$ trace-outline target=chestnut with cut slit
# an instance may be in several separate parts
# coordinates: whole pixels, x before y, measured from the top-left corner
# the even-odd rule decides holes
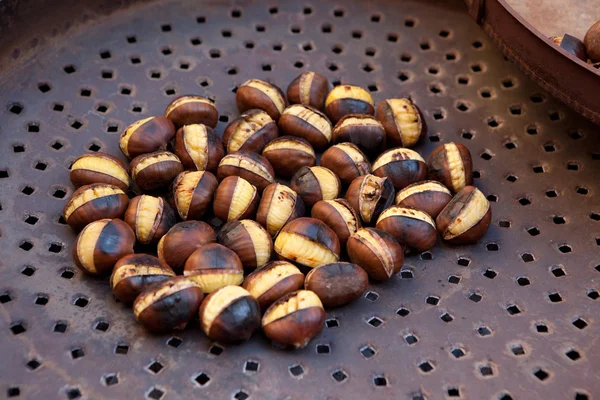
[[[225,286],[232,285],[238,285],[242,283],[244,273],[242,263],[236,253],[220,244],[214,243],[209,243],[197,249],[190,255],[185,264],[183,274],[197,282],[205,293],[210,293]]]
[[[326,168],[317,166],[313,167],[302,167],[292,178],[290,184],[291,188],[301,197],[307,207],[311,207],[317,202],[321,200],[331,200],[337,198],[341,192],[341,181],[332,171]]]
[[[338,121],[333,129],[332,138],[333,143],[351,142],[367,154],[374,156],[380,153],[386,146],[386,133],[381,123],[371,115],[357,114],[347,114]]]
[[[396,241],[393,236],[386,232],[379,229],[371,228],[364,228],[359,230],[348,239],[347,246],[347,250],[350,260],[365,270],[371,279],[382,281],[390,278],[401,270],[404,259],[404,247]]]
[[[360,87],[352,85],[340,85],[333,88],[329,93],[325,101],[325,111],[330,120],[335,124],[346,115],[351,114],[362,114],[373,115],[375,110],[373,101],[371,96],[367,91]]]
[[[157,253],[160,260],[171,267],[176,273],[181,273],[188,258],[195,250],[206,244],[212,243],[216,242],[216,235],[212,227],[207,223],[200,221],[185,221],[176,224],[159,240],[157,247]]]
[[[335,145],[326,150],[321,156],[320,165],[331,170],[346,184],[350,184],[354,179],[360,176],[369,174],[371,171],[371,165],[367,157],[355,144],[348,142],[343,142]]]
[[[138,241],[143,244],[157,243],[176,222],[176,216],[174,211],[163,198],[146,195],[141,195],[131,199],[127,209],[124,220],[133,230]]]
[[[133,159],[130,165],[130,173],[133,180],[141,189],[148,191],[154,191],[167,188],[176,176],[184,170],[182,163],[176,155],[167,151],[158,151],[153,153],[143,154]]]
[[[323,200],[316,203],[312,209],[311,217],[322,221],[335,232],[339,239],[341,246],[345,246],[349,237],[361,228],[361,219],[357,213],[345,199],[335,199],[333,200]]]
[[[140,155],[154,152],[160,150],[166,149],[167,145],[175,134],[175,127],[169,119],[161,116],[153,116],[137,121],[126,128],[120,137],[119,142],[120,149],[127,158],[132,159]]]
[[[458,143],[451,142],[436,147],[429,156],[428,161],[429,179],[439,181],[454,193],[458,192],[466,186],[472,185],[473,181],[473,167],[471,154],[467,147]]]
[[[278,122],[278,126],[283,134],[297,137],[305,139],[314,147],[320,150],[325,148],[332,141],[332,125],[326,115],[316,109],[306,105],[296,104],[286,108]]]
[[[409,185],[396,194],[396,205],[410,207],[427,212],[434,220],[452,198],[452,193],[442,183],[435,181],[424,181]]]
[[[393,147],[413,147],[421,139],[426,135],[426,126],[419,109],[410,99],[401,98],[395,99],[388,99],[381,102],[377,109],[376,116],[383,126],[386,132],[386,141],[388,146]]]
[[[365,270],[355,264],[346,262],[338,262],[336,263],[328,264],[312,270],[306,275],[305,282],[305,289],[312,291],[318,296],[325,308],[330,308],[342,306],[356,300],[361,297],[366,290],[368,285],[368,276]]]
[[[236,92],[236,102],[238,110],[242,113],[251,109],[257,109],[264,110],[274,120],[278,120],[288,104],[283,93],[280,88],[270,83],[257,79],[250,79],[239,86]]]
[[[299,169],[305,166],[310,167],[316,165],[316,158],[315,151],[306,140],[298,137],[290,136],[282,136],[272,141],[266,145],[261,155],[267,159],[274,169],[275,173],[278,177],[289,178],[295,174]]]
[[[410,207],[392,206],[381,213],[377,221],[376,227],[391,234],[395,238],[397,242],[405,246],[407,250],[414,251],[419,253],[428,250],[435,244],[437,237],[436,225],[432,218],[425,212]]]
[[[220,219],[225,222],[240,219],[254,218],[259,202],[259,196],[257,188],[246,180],[238,176],[229,176],[222,180],[215,192],[213,207],[214,214]]]
[[[264,265],[270,260],[273,247],[272,239],[268,232],[256,221],[245,219],[247,220],[234,220],[227,223],[222,227],[217,236],[217,242],[223,245],[236,253],[240,259],[244,267],[250,269],[255,269]]]
[[[114,156],[103,152],[96,152],[83,155],[77,158],[73,163],[70,170],[69,176],[73,186],[77,188],[81,186],[97,183],[103,183],[116,186],[122,190],[127,191],[131,184],[131,180],[128,174],[127,168],[121,160]]]
[[[330,89],[329,83],[326,77],[318,73],[310,71],[307,71],[296,77],[289,85],[287,89],[287,98],[290,104],[300,104],[307,105],[319,110],[323,109],[326,97]]]
[[[252,109],[247,111],[235,119],[228,125],[223,134],[223,142],[227,153],[231,153],[239,150],[260,153],[268,143],[278,137],[278,131],[277,124],[264,110]]]
[[[257,188],[261,194],[265,187],[274,182],[275,173],[270,163],[263,157],[255,153],[246,151],[238,151],[225,155],[220,162],[217,171],[217,176],[220,181],[229,176],[238,176],[246,180]]]
[[[167,107],[165,111],[165,117],[172,121],[175,127],[178,128],[188,125],[197,124],[202,124],[213,128],[217,125],[219,114],[215,105],[207,98],[195,95],[184,95],[173,100]]]
[[[248,275],[244,281],[242,286],[253,295],[257,299],[262,310],[264,311],[274,302],[285,295],[294,291],[302,289],[304,282],[304,276],[300,270],[292,264],[286,261],[272,261]]]
[[[184,171],[178,175],[173,184],[172,192],[176,210],[182,220],[195,219],[200,219],[210,207],[215,192],[218,186],[218,182],[215,176],[211,173],[207,171]]]
[[[137,296],[147,287],[155,283],[163,281],[176,275],[172,269],[157,258],[147,254],[130,254],[120,259],[114,267],[113,272],[110,278],[110,283],[114,296],[119,300],[127,304],[133,303]]]
[[[68,225],[75,231],[79,231],[91,222],[102,219],[122,218],[127,208],[129,201],[128,196],[119,187],[108,184],[100,183],[83,186],[76,190],[68,201],[63,209],[62,214]]]
[[[222,142],[217,134],[210,127],[199,124],[194,124],[181,127],[176,133],[175,138],[174,152],[187,170],[191,170],[208,171],[215,174],[219,163],[225,154]]]
[[[467,244],[476,243],[487,231],[491,222],[492,212],[490,203],[480,190],[472,186],[467,186],[458,192],[454,197],[441,212],[436,219],[437,227],[442,239],[452,244]]]
[[[372,166],[372,173],[377,176],[382,177],[388,177],[396,190],[400,190],[411,184],[425,180],[427,176],[428,168],[423,158],[416,152],[410,149],[402,148],[395,148],[386,151],[377,158]]]
[[[272,237],[275,237],[284,225],[295,219],[305,215],[305,206],[302,200],[295,191],[284,185],[277,183],[273,183],[263,191],[263,195],[259,204],[256,217],[256,221],[262,225]]]
[[[383,211],[393,204],[395,192],[393,185],[387,177],[380,177],[370,174],[356,178],[353,180],[348,189],[345,197],[348,202],[357,213],[365,224],[369,224],[374,223]]]

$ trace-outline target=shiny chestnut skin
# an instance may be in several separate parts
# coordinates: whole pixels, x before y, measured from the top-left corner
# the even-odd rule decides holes
[[[182,163],[176,155],[167,151],[159,151],[153,153],[143,154],[138,156],[131,161],[130,168],[131,177],[140,188],[147,191],[154,191],[167,188],[176,176],[184,170]]]
[[[303,217],[294,220],[284,226],[276,238],[274,244],[274,250],[280,259],[287,260],[311,268],[319,267],[319,266],[338,261],[340,256],[340,243],[336,233],[322,221],[312,218]]]
[[[375,110],[373,101],[371,95],[365,90],[357,86],[349,85],[340,85],[333,88],[326,97],[325,104],[325,112],[333,124],[335,124],[346,115],[351,114],[362,114],[373,115]]]
[[[184,329],[187,324],[196,314],[204,297],[202,290],[198,284],[193,280],[183,276],[176,276],[149,286],[136,298],[133,307],[134,314],[136,318],[145,328],[154,333],[166,333],[176,329]]]
[[[264,157],[252,152],[240,151],[225,155],[220,162],[217,171],[217,177],[221,182],[225,177],[235,175],[243,178],[258,188],[259,192],[263,191],[265,187],[274,182],[275,173],[270,163]]]
[[[343,142],[335,145],[326,150],[321,156],[320,165],[331,170],[346,184],[350,184],[354,179],[360,176],[369,174],[371,171],[371,166],[367,157],[355,144],[348,142]]]
[[[347,246],[347,252],[352,262],[358,265],[365,270],[371,279],[381,281],[386,280],[390,278],[401,270],[404,259],[404,248],[388,233],[379,229],[371,228],[364,228],[359,230],[348,239]]]
[[[127,127],[120,137],[119,141],[120,149],[127,158],[132,159],[140,155],[150,153],[164,149],[175,134],[175,128],[172,122],[167,118],[160,116],[156,116],[143,119],[136,122]]]
[[[207,171],[184,171],[177,176],[172,186],[173,197],[177,212],[182,220],[195,219],[200,219],[210,207],[215,192],[218,186],[218,182],[215,176],[211,173]]]
[[[102,219],[122,218],[127,208],[129,201],[127,194],[117,186],[101,183],[94,184],[83,186],[76,190],[68,201],[63,209],[62,214],[68,225],[75,231],[79,231],[91,222]]]
[[[454,197],[436,218],[437,228],[441,236],[446,242],[459,245],[476,243],[487,231],[491,222],[492,212],[490,203],[480,190],[472,186],[467,186],[458,192]]]
[[[190,170],[208,171],[215,174],[220,161],[225,154],[222,142],[217,134],[210,127],[199,124],[193,124],[191,125],[186,125],[178,129],[175,138],[174,153],[181,161],[185,169]]]
[[[361,228],[361,218],[348,202],[344,199],[336,199],[332,200],[323,200],[316,203],[313,207],[311,213],[311,217],[322,221],[335,232],[339,239],[341,246],[345,246],[349,237]]]
[[[244,281],[242,286],[247,290],[258,300],[261,310],[265,311],[271,304],[280,298],[289,293],[302,289],[304,282],[304,276],[300,270],[292,264],[286,261],[272,261],[248,275]]]
[[[284,178],[289,178],[295,174],[299,169],[305,166],[310,167],[316,165],[316,157],[315,152],[311,145],[304,139],[292,136],[282,136],[272,141],[266,145],[261,155],[267,159],[272,166],[277,176]]]
[[[384,210],[393,204],[395,192],[394,188],[390,180],[385,177],[380,177],[371,174],[360,176],[354,179],[348,188],[345,198],[351,206],[357,213],[365,224],[373,224]]]
[[[213,206],[214,215],[225,222],[240,219],[254,218],[259,202],[260,197],[257,188],[241,177],[235,176],[229,176],[222,180],[215,192]]]
[[[78,187],[96,183],[103,183],[116,186],[125,192],[129,189],[131,182],[127,169],[121,160],[116,157],[106,153],[100,152],[95,152],[82,155],[75,160],[72,165],[69,176],[74,187]]]
[[[328,264],[312,270],[306,275],[304,287],[308,290],[313,291],[319,298],[325,308],[330,308],[342,306],[360,298],[366,290],[368,286],[368,276],[365,270],[355,264],[346,262],[339,262]]]
[[[131,304],[144,289],[152,284],[166,280],[176,275],[172,269],[157,258],[147,254],[130,254],[120,259],[115,265],[110,279],[110,283],[114,296],[119,300],[127,304]]]
[[[434,219],[448,203],[452,198],[452,194],[442,183],[435,181],[424,181],[412,184],[399,191],[396,196],[396,205],[410,207],[424,211]]]
[[[235,119],[228,125],[223,134],[223,142],[227,153],[231,153],[239,150],[260,153],[268,143],[278,137],[279,132],[275,122],[264,110],[252,109],[247,111]]]
[[[376,117],[382,124],[386,132],[386,141],[388,146],[393,147],[412,147],[426,135],[427,129],[421,113],[419,109],[410,99],[402,98],[396,99],[388,99],[381,102],[378,107],[376,113]]]
[[[135,243],[135,235],[131,228],[125,223],[118,219],[102,219],[88,224],[79,234],[75,240],[72,252],[73,260],[78,267],[85,272],[91,275],[102,276],[106,276],[110,274],[116,262],[121,258],[134,252],[133,247]]]
[[[297,193],[287,186],[277,183],[273,183],[264,190],[258,208],[256,221],[263,226],[272,237],[276,236],[283,226],[294,219],[304,216],[306,212],[304,203]]]
[[[588,58],[585,45],[581,40],[571,35],[566,34],[562,36],[555,36],[550,38],[555,44],[573,55],[583,61],[586,62]]]
[[[255,269],[264,265],[270,260],[273,249],[273,244],[272,239],[268,232],[256,221],[245,219],[247,220],[234,220],[227,223],[222,227],[217,236],[217,242],[223,245],[236,253],[240,259],[244,267],[250,269]]]
[[[204,97],[195,95],[184,95],[173,100],[167,107],[165,111],[165,117],[169,119],[173,123],[176,128],[180,128],[186,125],[201,124],[214,128],[217,124],[219,115],[217,108],[210,100]]]
[[[386,151],[377,158],[372,166],[372,173],[377,176],[382,177],[388,177],[396,190],[400,190],[409,185],[426,179],[428,170],[428,167],[423,158],[416,152],[410,149],[402,148],[395,148]]]
[[[263,330],[268,338],[279,345],[287,346],[291,346],[295,348],[302,348],[306,346],[308,342],[318,335],[323,330],[326,315],[321,302],[317,295],[313,292],[308,290],[300,290],[288,294],[279,299],[266,310],[262,319],[262,324]]]
[[[366,153],[370,155],[376,155],[386,148],[386,133],[381,123],[371,115],[357,114],[348,114],[341,118],[334,127],[332,133],[332,139],[333,143],[337,143],[350,142],[354,144]]]
[[[158,242],[157,250],[158,258],[178,273],[181,273],[188,258],[195,250],[206,244],[212,243],[216,242],[216,235],[212,227],[207,223],[200,221],[186,221],[175,224]]]
[[[285,109],[278,123],[278,127],[284,135],[289,135],[302,138],[306,140],[315,148],[319,150],[324,149],[330,142],[332,138],[332,125],[326,115],[316,109],[306,105],[298,104],[289,106]]]
[[[307,105],[319,110],[323,108],[327,94],[329,93],[330,85],[326,77],[316,72],[307,71],[296,77],[289,85],[287,89],[287,98],[290,104],[300,104]]]
[[[238,285],[242,283],[244,273],[242,263],[237,255],[231,250],[222,245],[215,243],[209,243],[199,248],[192,253],[187,260],[184,269],[184,275],[196,281],[201,287],[205,293],[210,293],[225,286],[232,285]]]
[[[393,206],[383,211],[377,221],[376,228],[380,229],[389,233],[395,238],[397,242],[405,246],[408,251],[422,252],[427,250],[434,246],[437,238],[437,233],[435,223],[431,217],[425,212],[413,208],[398,206]]]
[[[450,142],[439,146],[434,149],[428,158],[429,179],[439,181],[454,193],[456,193],[466,186],[472,185],[473,181],[473,166],[471,154],[467,147],[459,143]]]
[[[157,243],[176,222],[176,217],[175,212],[163,198],[156,197],[148,195],[139,195],[131,200],[127,209],[124,220],[134,231],[138,241],[143,244]]]
[[[238,110],[242,113],[251,109],[257,109],[264,110],[274,120],[278,120],[287,105],[287,102],[283,93],[280,88],[270,83],[257,79],[250,79],[239,86],[236,92],[236,102]]]
[[[600,62],[600,21],[598,21],[592,25],[587,32],[584,38],[584,44],[586,48],[589,58],[595,63]]]
[[[307,207],[311,207],[317,202],[321,200],[331,200],[339,197],[342,188],[340,179],[329,169],[322,167],[314,166],[316,167],[303,167],[295,173],[290,182],[290,186],[302,199]]]

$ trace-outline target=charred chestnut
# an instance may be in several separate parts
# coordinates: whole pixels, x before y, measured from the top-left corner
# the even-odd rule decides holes
[[[386,132],[386,137],[387,145],[391,147],[412,147],[422,138],[426,135],[426,128],[419,109],[410,99],[402,98],[396,99],[389,99],[380,103],[377,109],[376,116],[383,126]]]
[[[473,179],[473,167],[471,154],[467,147],[458,143],[451,142],[436,147],[430,155],[428,159],[429,173],[429,179],[439,181],[455,194],[466,186],[472,185]]]
[[[213,128],[217,125],[219,113],[215,105],[208,99],[202,96],[190,95],[185,95],[173,100],[167,107],[165,111],[165,117],[172,121],[177,129],[186,125],[198,124],[202,124]]]
[[[302,200],[295,191],[284,185],[277,183],[273,183],[265,189],[257,211],[256,221],[262,225],[272,237],[275,237],[282,227],[287,223],[294,219],[305,216],[305,206]]]
[[[292,136],[284,136],[274,140],[267,144],[261,155],[268,160],[276,172],[277,177],[289,178],[295,174],[298,170],[304,166],[310,167],[316,165],[316,156],[314,151],[310,144],[305,140],[301,138]]]
[[[372,155],[378,154],[386,147],[386,133],[381,123],[371,115],[357,114],[347,114],[338,121],[333,129],[333,137],[332,141],[335,143],[350,142],[354,144],[366,153]]]
[[[442,211],[436,219],[438,231],[444,240],[453,244],[468,244],[477,242],[487,231],[490,224],[492,213],[491,206],[489,202],[480,190],[472,186],[467,186],[458,192],[454,197]]]
[[[229,176],[222,180],[215,192],[213,209],[216,216],[224,222],[241,219],[253,218],[259,203],[259,196],[257,188],[241,177],[235,176]]]
[[[200,219],[209,208],[218,185],[218,181],[213,174],[207,171],[184,171],[178,175],[173,184],[173,196],[177,211],[179,215],[183,220],[194,219]]]
[[[131,199],[125,215],[125,221],[133,230],[138,241],[143,244],[155,243],[159,241],[176,222],[176,218],[174,210],[161,198],[148,195],[141,195]]]
[[[302,199],[307,207],[311,207],[317,202],[321,200],[331,200],[337,198],[341,191],[341,183],[339,178],[328,168],[316,167],[302,167],[292,178],[290,183],[291,187]]]
[[[393,204],[395,192],[393,185],[387,177],[380,177],[369,174],[354,179],[347,190],[345,198],[352,207],[360,216],[363,222],[367,224],[374,223],[382,212],[387,208]]]
[[[186,261],[191,254],[197,249],[206,244],[216,242],[216,235],[212,227],[207,223],[200,221],[185,221],[175,224],[160,240],[157,247],[158,258],[178,273],[182,272]]]
[[[273,120],[278,120],[287,105],[285,97],[280,88],[270,83],[257,79],[250,79],[239,86],[236,92],[236,101],[237,107],[240,112],[244,112],[251,109],[257,109],[264,110]]]
[[[298,104],[289,106],[285,109],[278,123],[279,128],[283,134],[302,138],[308,141],[314,147],[318,149],[323,149],[328,145],[332,138],[332,126],[325,114],[309,106]]]
[[[586,62],[588,58],[585,45],[581,40],[571,35],[566,34],[562,36],[555,36],[550,38],[556,45],[562,48],[576,57],[585,62]]]
[[[247,276],[242,286],[251,293],[253,297],[257,299],[262,310],[265,311],[273,302],[287,294],[302,288],[304,281],[304,276],[298,268],[289,262],[283,261],[273,261],[258,269]]]
[[[330,88],[327,78],[320,74],[309,71],[301,74],[294,79],[287,88],[287,97],[290,104],[300,104],[307,105],[319,110],[323,108],[325,100]]]
[[[442,183],[435,181],[423,181],[408,186],[401,190],[396,196],[396,205],[410,207],[424,211],[434,219],[448,203],[453,198],[450,192]]]
[[[247,111],[231,122],[225,130],[223,136],[223,140],[227,153],[231,153],[240,150],[260,153],[264,148],[266,144],[278,137],[278,130],[277,125],[269,115],[264,111],[256,109],[252,109]]]
[[[338,262],[336,263],[328,264],[312,270],[306,275],[305,284],[305,289],[312,291],[318,296],[324,307],[328,308],[341,306],[356,300],[361,297],[366,290],[368,285],[368,276],[365,270],[355,264],[346,262]]]
[[[431,248],[435,244],[437,237],[437,233],[435,223],[431,217],[425,212],[413,208],[398,206],[393,206],[383,211],[376,223],[376,227],[387,232],[393,236],[398,243],[406,246],[407,250],[411,250],[417,252],[422,252]]]
[[[337,144],[329,148],[322,154],[320,162],[321,166],[329,169],[337,175],[343,183],[350,184],[356,178],[360,176],[369,174],[371,171],[371,166],[367,157],[357,146],[352,143],[347,142]]]
[[[325,111],[330,120],[335,124],[344,116],[350,114],[363,114],[374,115],[374,104],[371,95],[365,90],[357,86],[349,85],[340,85],[333,88],[329,93],[325,101]]]
[[[243,279],[243,266],[238,256],[231,250],[217,243],[211,243],[200,247],[190,255],[185,264],[184,271],[184,275],[196,281],[201,287],[204,293],[210,293],[223,287],[230,285],[238,285],[242,283]]]
[[[123,153],[127,158],[132,159],[140,155],[153,152],[164,149],[175,134],[175,128],[173,124],[169,119],[160,116],[156,116],[140,120],[132,124],[121,134],[119,142],[120,148]]]
[[[139,294],[147,287],[155,283],[163,281],[176,275],[172,269],[157,258],[153,256],[145,254],[131,254],[122,258],[115,264],[113,272],[110,279],[110,283],[114,296],[119,300],[127,304],[133,303]]]
[[[175,136],[175,140],[174,153],[180,160],[185,168],[189,170],[209,171],[215,173],[220,161],[225,154],[222,143],[217,134],[209,127],[199,124],[185,125],[178,130]]]
[[[121,160],[109,154],[100,152],[93,153],[82,155],[73,162],[70,173],[70,180],[75,187],[97,183],[103,183],[113,185],[126,192],[131,184],[127,169]]]
[[[244,268],[255,269],[266,264],[270,259],[273,248],[273,243],[270,235],[258,222],[250,220],[235,220],[227,223],[223,226],[217,236],[217,242],[223,245],[236,253],[240,259]]]
[[[228,154],[220,161],[217,172],[217,176],[220,181],[229,176],[238,176],[243,178],[258,188],[259,192],[263,191],[265,187],[274,182],[274,178],[275,174],[273,168],[265,158],[253,152],[241,151]]]
[[[130,170],[132,178],[141,189],[151,191],[167,188],[176,176],[184,170],[181,162],[176,155],[167,151],[161,151],[147,154],[139,155],[131,161]]]
[[[393,236],[386,232],[378,229],[370,228],[364,228],[359,230],[348,239],[347,246],[347,251],[351,261],[364,269],[371,279],[382,281],[390,278],[401,270],[404,258],[404,248],[395,240]]]
[[[83,186],[76,190],[68,201],[63,210],[62,215],[69,226],[76,231],[83,229],[87,224],[100,219],[105,219],[122,218],[126,210],[129,201],[128,197],[119,187],[108,184],[99,183]]]
[[[359,216],[349,203],[343,199],[337,199],[333,200],[323,200],[318,202],[312,207],[311,217],[322,221],[334,231],[338,237],[341,245],[344,246],[351,235],[361,228],[361,221]]]
[[[428,170],[427,165],[421,156],[416,152],[412,150],[404,148],[395,148],[386,151],[377,158],[373,164],[372,169],[374,175],[381,177],[388,177],[396,190],[400,190],[409,185],[426,179]]]

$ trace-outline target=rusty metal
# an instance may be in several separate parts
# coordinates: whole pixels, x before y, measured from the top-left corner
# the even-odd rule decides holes
[[[3,20],[12,22],[2,36],[0,114],[0,278],[0,397],[38,398],[238,398],[279,399],[350,398],[589,399],[600,392],[599,360],[600,220],[599,190],[600,140],[593,125],[545,93],[507,61],[471,19],[463,2],[357,1],[307,2],[157,2],[141,4],[90,2],[22,2]],[[107,281],[85,277],[70,260],[74,233],[59,220],[60,211],[73,190],[68,181],[69,164],[84,151],[101,149],[120,156],[116,137],[132,121],[162,112],[176,94],[195,93],[214,98],[222,116],[216,131],[220,132],[236,114],[233,89],[251,76],[270,80],[284,88],[299,72],[311,69],[325,74],[331,81],[352,83],[370,88],[376,101],[395,96],[409,96],[421,107],[430,132],[417,149],[426,157],[438,144],[456,140],[470,148],[475,160],[475,182],[493,202],[493,225],[480,244],[453,248],[439,243],[429,252],[408,258],[401,274],[387,283],[370,285],[367,295],[350,306],[328,311],[328,327],[303,351],[284,351],[273,348],[259,332],[245,345],[219,347],[205,338],[196,322],[183,332],[162,336],[149,335],[136,323],[129,308],[113,300]]]

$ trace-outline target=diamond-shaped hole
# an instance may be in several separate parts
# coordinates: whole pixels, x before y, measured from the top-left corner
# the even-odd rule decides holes
[[[490,279],[494,279],[497,275],[497,272],[491,269],[486,269],[483,273],[484,276]]]
[[[470,265],[471,261],[469,258],[464,257],[460,257],[457,261],[457,264],[461,266],[465,266],[465,267]]]
[[[551,292],[553,293],[549,293],[548,296],[549,300],[554,303],[562,302],[563,300],[561,295],[557,292]]]
[[[430,305],[436,306],[439,304],[440,298],[437,296],[432,296],[432,295],[426,297],[426,303]]]
[[[441,320],[447,323],[448,323],[454,320],[454,317],[450,314],[448,312],[444,312],[440,317]]]
[[[383,320],[376,316],[372,316],[374,317],[371,317],[367,320],[368,324],[376,328],[382,325],[383,324]]]
[[[163,397],[165,392],[158,388],[154,387],[148,392],[147,397],[153,400],[159,400]]]
[[[166,343],[167,345],[174,348],[178,348],[183,342],[183,340],[177,337],[172,337],[168,339]]]
[[[77,388],[70,388],[66,390],[67,398],[67,399],[72,400],[80,398],[82,396],[81,391]]]
[[[49,252],[54,253],[59,253],[62,251],[63,247],[64,246],[60,243],[51,243],[48,249]]]
[[[337,319],[333,318],[329,319],[328,318],[325,322],[327,328],[332,328],[337,327],[339,326],[339,322]]]
[[[379,296],[379,294],[375,292],[371,291],[370,291],[366,293],[365,298],[370,301],[373,302],[377,300]]]
[[[18,115],[22,112],[24,108],[21,104],[17,103],[11,103],[13,104],[9,104],[8,109],[10,112],[16,115]]]
[[[293,365],[288,368],[291,375],[296,377],[300,376],[304,374],[304,368],[300,365],[296,364],[294,365]]]
[[[536,323],[535,325],[537,333],[548,333],[549,331],[549,329],[547,325],[543,323]]]
[[[575,327],[581,330],[585,329],[588,325],[588,324],[585,320],[580,317],[577,317],[572,323]]]
[[[74,347],[71,351],[71,356],[73,359],[77,359],[83,357],[85,354],[83,349],[79,347],[75,348]]]
[[[527,231],[531,236],[536,236],[540,234],[540,230],[535,227],[530,227],[532,228],[528,228]]]
[[[520,277],[516,279],[518,280],[517,281],[518,285],[523,286],[528,286],[530,284],[530,280],[526,277]]]
[[[348,375],[342,370],[337,370],[331,374],[332,378],[337,382],[342,382],[348,378]]]
[[[156,360],[147,366],[147,369],[154,374],[158,374],[164,367],[159,361]]]
[[[407,344],[412,345],[416,344],[419,340],[417,336],[414,334],[411,333],[404,336],[404,340],[405,340]]]
[[[366,347],[362,347],[360,350],[361,355],[366,358],[370,358],[374,356],[376,353],[376,352],[373,348],[369,346],[364,346]]]
[[[16,322],[12,324],[11,323],[10,328],[11,332],[15,335],[18,335],[23,333],[26,332],[26,328],[23,322]]]
[[[520,308],[516,305],[509,305],[506,310],[511,315],[517,315],[521,313],[521,312]]]
[[[408,308],[402,307],[396,311],[396,314],[402,317],[405,317],[409,315],[410,314],[410,310]]]
[[[194,377],[194,380],[198,385],[203,386],[204,386],[209,383],[209,382],[211,378],[205,373],[201,373]]]
[[[448,282],[454,284],[458,284],[460,282],[461,278],[460,276],[454,275],[450,275],[448,278]]]
[[[128,353],[129,349],[129,345],[125,344],[118,344],[115,348],[114,353],[115,351],[115,354],[125,355]]]
[[[119,383],[118,375],[116,374],[106,374],[108,375],[104,375],[103,379],[106,386],[111,386],[115,385]]]
[[[481,365],[479,369],[481,375],[485,377],[494,375],[493,374],[493,370],[491,366],[489,365]]]
[[[414,278],[414,274],[412,270],[408,269],[403,269],[405,270],[401,270],[400,276],[401,274],[402,279],[412,279]]]
[[[89,302],[89,300],[84,296],[78,296],[75,300],[73,304],[78,307],[83,308],[87,306]]]
[[[32,243],[28,241],[24,241],[19,245],[19,249],[20,248],[25,251],[30,251],[33,247],[33,243]]]
[[[465,356],[466,355],[466,351],[464,349],[460,348],[453,348],[451,351],[452,355],[456,358],[461,358]]]
[[[373,381],[375,386],[387,386],[387,379],[383,376],[375,376],[373,379]]]
[[[478,334],[483,337],[488,336],[492,334],[492,332],[489,327],[484,326],[480,326],[477,330]]]
[[[418,366],[421,371],[425,373],[428,373],[434,370],[434,367],[432,363],[428,361],[424,361],[420,363],[419,362]]]
[[[532,254],[528,253],[523,253],[521,256],[522,260],[527,263],[535,261],[535,257]]]
[[[67,322],[63,321],[57,321],[54,326],[53,329],[54,332],[59,333],[65,333],[68,327],[68,326]]]
[[[29,370],[33,371],[37,369],[41,366],[41,364],[37,359],[33,359],[28,362],[27,363],[26,365]]]
[[[33,215],[27,215],[24,221],[26,223],[30,225],[35,225],[39,220],[39,218]]]
[[[209,349],[209,353],[213,355],[218,356],[222,354],[224,350],[224,348],[218,345],[212,345]]]
[[[544,370],[541,368],[537,368],[533,373],[535,377],[542,381],[546,380],[549,376],[549,373]]]
[[[572,247],[570,245],[564,244],[562,246],[561,244],[558,248],[561,253],[568,253],[572,252]]]
[[[524,347],[521,345],[515,345],[511,346],[511,352],[516,356],[524,355],[525,353]]]
[[[482,299],[482,295],[478,293],[471,293],[468,298],[472,301],[476,303],[480,302]]]
[[[96,322],[94,326],[94,329],[104,332],[108,330],[109,326],[109,322],[102,320],[97,322]]]
[[[44,306],[48,303],[49,299],[48,295],[44,294],[38,294],[36,297],[35,304]]]

